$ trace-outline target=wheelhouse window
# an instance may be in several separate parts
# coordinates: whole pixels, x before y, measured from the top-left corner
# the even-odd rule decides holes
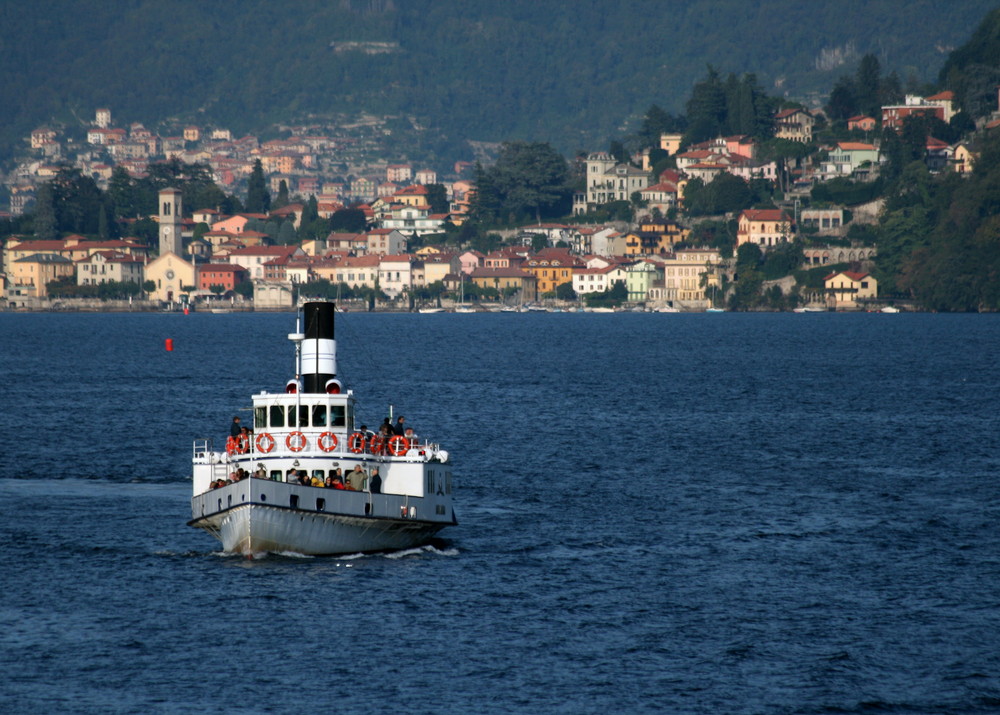
[[[319,427],[327,426],[327,405],[314,405],[312,408],[312,426]]]
[[[287,407],[287,427],[309,427],[309,419],[310,405],[300,405],[297,407],[294,405]]]
[[[347,420],[345,418],[345,405],[330,405],[329,415],[330,419],[329,424],[331,426],[343,426],[347,424]]]
[[[285,427],[285,410],[284,406],[276,405],[270,406],[269,426],[273,428],[278,427]]]

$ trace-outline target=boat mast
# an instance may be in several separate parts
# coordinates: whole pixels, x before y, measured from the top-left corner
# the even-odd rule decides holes
[[[295,345],[295,350],[294,379],[296,398],[296,423],[300,412],[301,398],[301,387],[302,343],[306,336],[301,331],[301,310],[297,310],[296,319],[296,328],[294,333],[288,335],[288,339],[292,341]]]

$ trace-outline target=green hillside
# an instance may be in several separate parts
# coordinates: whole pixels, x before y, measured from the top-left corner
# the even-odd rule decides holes
[[[304,0],[294,3],[125,0],[116,2],[41,0],[0,6],[0,152],[3,156],[35,126],[52,120],[81,125],[90,121],[97,106],[111,107],[117,123],[140,121],[152,127],[164,119],[220,124],[238,132],[258,131],[272,122],[295,122],[311,114],[371,112],[409,116],[433,131],[442,149],[457,153],[464,139],[548,141],[566,153],[603,144],[654,103],[674,112],[682,109],[692,85],[710,63],[723,74],[753,72],[768,93],[819,97],[866,52],[875,52],[884,68],[916,81],[933,80],[951,49],[965,40],[996,0],[937,3],[930,0],[846,0],[834,4],[797,0],[637,0],[540,3],[535,0],[466,0],[460,4],[415,0]]]

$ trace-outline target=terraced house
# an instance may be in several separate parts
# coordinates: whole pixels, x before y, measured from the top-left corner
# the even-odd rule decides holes
[[[737,241],[737,248],[745,243],[753,243],[759,245],[763,250],[791,240],[793,233],[793,226],[791,218],[781,209],[746,209],[741,212],[738,222]]]
[[[523,263],[522,268],[530,272],[535,278],[539,295],[555,291],[558,286],[565,283],[571,283],[574,269],[583,267],[583,263],[566,249],[548,248],[540,251],[534,256],[530,257]]]

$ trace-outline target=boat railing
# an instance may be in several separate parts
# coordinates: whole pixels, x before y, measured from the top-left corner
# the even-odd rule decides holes
[[[407,461],[426,461],[439,452],[439,445],[419,438],[408,438],[402,437],[385,439],[377,435],[363,438],[357,432],[338,437],[327,432],[317,434],[295,431],[273,435],[269,432],[261,432],[256,436],[244,441],[231,441],[227,443],[227,453],[238,460],[241,455],[255,455],[251,458],[276,457],[322,456],[342,458],[361,457],[374,457],[397,458]],[[202,454],[211,453],[211,440],[195,440],[195,462]]]

